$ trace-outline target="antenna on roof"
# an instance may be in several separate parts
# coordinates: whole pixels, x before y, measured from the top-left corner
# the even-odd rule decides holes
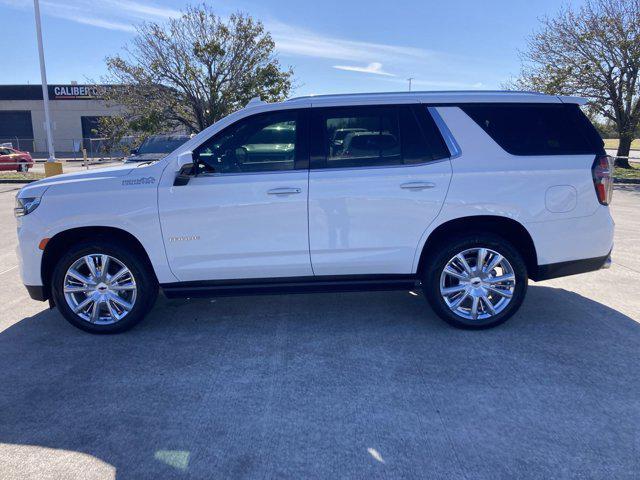
[[[247,103],[247,106],[258,105],[267,103],[259,99],[261,98],[257,96],[253,98]]]

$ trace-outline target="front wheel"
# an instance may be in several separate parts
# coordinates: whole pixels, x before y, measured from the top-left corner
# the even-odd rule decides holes
[[[129,329],[142,320],[155,301],[158,288],[153,274],[146,262],[128,248],[118,243],[100,240],[74,245],[58,262],[52,275],[52,294],[56,305],[65,318],[76,327],[92,333],[118,333]]]
[[[527,288],[527,273],[525,264],[519,252],[507,241],[495,235],[478,233],[456,238],[444,245],[440,245],[429,257],[423,281],[425,295],[435,312],[448,323],[458,328],[477,329],[494,327],[504,322],[516,312],[524,299]]]
[[[27,173],[29,168],[28,164],[24,162],[19,162],[17,168],[17,172],[22,173]]]

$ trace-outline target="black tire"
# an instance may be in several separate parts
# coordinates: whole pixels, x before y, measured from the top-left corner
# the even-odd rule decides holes
[[[426,259],[424,273],[422,278],[424,294],[435,313],[446,322],[455,327],[465,329],[484,329],[494,327],[503,323],[511,317],[520,307],[526,294],[528,277],[525,263],[520,253],[510,242],[495,234],[478,232],[460,235],[434,246],[433,251]],[[510,302],[498,313],[488,318],[472,320],[457,314],[451,310],[440,293],[440,281],[443,270],[450,260],[459,253],[472,248],[487,248],[500,254],[511,264],[516,282]]]
[[[141,321],[153,306],[158,294],[158,285],[154,274],[146,259],[140,258],[139,254],[120,242],[109,241],[105,239],[81,242],[70,247],[68,251],[60,258],[54,269],[51,280],[52,294],[55,304],[64,317],[73,325],[85,331],[95,334],[110,334],[123,332],[131,328]],[[67,302],[63,291],[64,279],[68,269],[80,258],[93,254],[106,254],[116,259],[129,269],[135,279],[136,289],[136,298],[130,311],[121,319],[111,324],[94,324],[84,319],[74,312]]]
[[[29,168],[27,163],[25,162],[19,162],[17,166],[17,172],[22,173],[27,173]]]

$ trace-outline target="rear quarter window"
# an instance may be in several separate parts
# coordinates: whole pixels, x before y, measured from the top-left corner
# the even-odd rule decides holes
[[[508,104],[471,104],[459,106],[468,115],[497,143],[510,154],[527,156],[538,155],[563,155],[596,154],[604,153],[602,140],[593,126],[577,105],[573,104]]]

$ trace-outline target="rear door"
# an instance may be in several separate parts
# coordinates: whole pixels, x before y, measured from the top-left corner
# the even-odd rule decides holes
[[[418,105],[387,105],[325,108],[312,108],[311,137],[311,165],[309,185],[309,235],[311,262],[315,275],[412,274],[414,256],[422,234],[439,213],[448,188],[451,176],[449,153],[426,107]]]

